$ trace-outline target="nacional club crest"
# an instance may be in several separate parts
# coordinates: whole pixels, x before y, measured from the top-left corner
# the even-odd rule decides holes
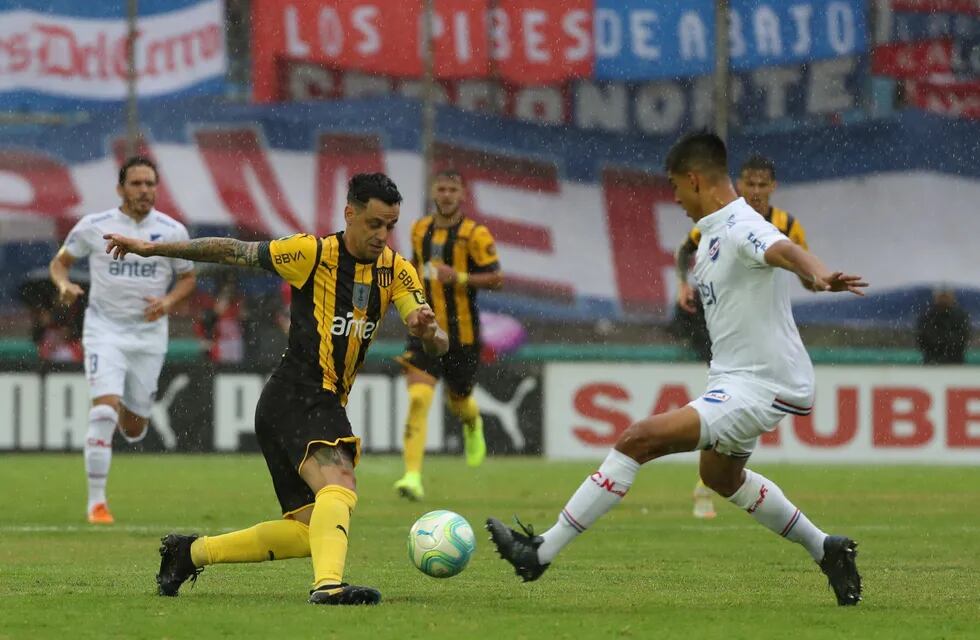
[[[719,238],[715,237],[710,239],[708,250],[708,255],[711,261],[716,261],[719,255],[720,247],[720,242]]]
[[[352,301],[355,308],[362,310],[366,309],[370,300],[371,286],[367,284],[359,283],[355,283],[353,287],[353,297]]]
[[[724,403],[731,399],[731,395],[725,392],[724,389],[714,389],[708,391],[702,396],[705,401],[712,403]]]

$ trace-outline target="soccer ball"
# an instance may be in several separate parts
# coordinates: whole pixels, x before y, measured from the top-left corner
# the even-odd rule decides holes
[[[407,547],[409,558],[418,569],[427,575],[438,578],[447,578],[459,574],[467,565],[475,549],[475,536],[470,524],[459,514],[446,510],[437,510],[425,514],[415,522],[409,533]]]

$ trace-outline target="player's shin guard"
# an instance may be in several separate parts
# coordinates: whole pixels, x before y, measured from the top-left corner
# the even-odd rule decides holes
[[[426,384],[413,384],[408,387],[409,401],[409,407],[404,434],[404,447],[403,454],[406,473],[420,473],[424,454],[426,438],[428,414],[434,396],[434,388]]]
[[[745,482],[728,500],[737,506],[745,510],[758,522],[775,533],[804,546],[813,558],[819,562],[823,556],[823,544],[826,534],[810,522],[808,518],[788,500],[777,485],[763,476],[745,468]]]
[[[467,464],[472,467],[477,467],[484,461],[486,454],[486,444],[483,432],[483,425],[478,406],[472,394],[464,398],[450,396],[449,405],[450,409],[463,423],[464,448]]]
[[[583,532],[613,507],[621,501],[632,484],[640,465],[637,461],[618,451],[613,449],[596,472],[586,479],[568,502],[560,514],[555,525],[542,535],[544,541],[538,549],[539,562],[549,564],[557,554],[578,535]]]
[[[480,417],[479,408],[472,394],[464,398],[450,397],[449,403],[449,407],[452,413],[456,416],[466,425],[471,425]]]
[[[328,585],[338,585],[342,583],[348,545],[348,536],[351,514],[357,502],[357,496],[353,491],[338,485],[328,485],[317,493],[310,524],[310,549],[314,572],[314,589]]]
[[[305,557],[310,556],[310,544],[309,527],[304,523],[290,519],[261,522],[250,528],[216,536],[206,536],[196,539],[191,546],[191,556],[196,568],[212,564],[255,562]]]
[[[118,414],[111,406],[100,404],[92,406],[89,413],[89,419],[84,448],[84,455],[88,486],[88,513],[97,504],[106,502],[106,485],[112,457],[112,440],[118,420]]]

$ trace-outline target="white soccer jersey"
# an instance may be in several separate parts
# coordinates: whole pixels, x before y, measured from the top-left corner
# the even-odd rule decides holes
[[[711,376],[730,374],[749,376],[780,393],[785,399],[802,401],[812,398],[814,383],[813,366],[800,338],[791,310],[788,274],[765,263],[764,252],[775,242],[789,239],[747,204],[744,199],[740,198],[725,207],[703,218],[697,223],[702,235],[693,272],[704,308],[712,345]]]
[[[74,227],[65,241],[64,248],[74,259],[89,257],[90,287],[84,325],[83,343],[87,345],[106,341],[122,348],[151,353],[164,353],[167,348],[168,324],[166,316],[152,322],[145,321],[143,314],[147,305],[146,296],[162,297],[168,290],[175,275],[193,270],[193,263],[187,260],[159,257],[146,258],[130,254],[120,261],[105,252],[104,234],[114,233],[150,241],[170,242],[189,240],[188,232],[182,224],[154,209],[139,223],[117,208],[105,212],[86,215]]]

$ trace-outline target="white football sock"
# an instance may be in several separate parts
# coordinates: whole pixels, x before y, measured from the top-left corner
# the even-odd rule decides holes
[[[613,449],[596,472],[587,478],[573,495],[560,514],[555,525],[541,535],[545,540],[538,549],[538,558],[541,563],[546,564],[550,563],[558,553],[578,535],[583,532],[614,506],[620,502],[632,484],[640,464],[628,456]]]
[[[89,411],[89,423],[84,446],[85,465],[88,482],[88,505],[87,509],[89,513],[96,504],[106,502],[106,494],[105,490],[112,456],[112,440],[118,421],[118,414],[113,408],[107,405],[95,405]]]
[[[819,562],[823,557],[823,544],[826,534],[818,528],[797,508],[785,496],[777,485],[760,474],[745,469],[745,482],[728,501],[745,510],[761,524],[779,535],[804,546],[813,558]]]

